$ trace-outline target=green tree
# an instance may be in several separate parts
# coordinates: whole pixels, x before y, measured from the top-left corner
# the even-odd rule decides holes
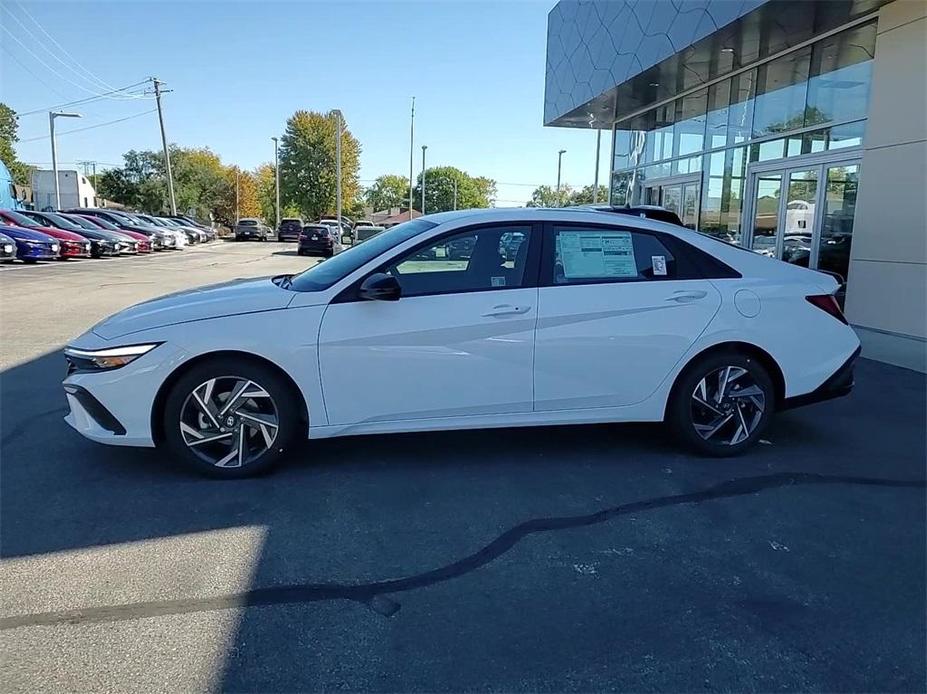
[[[14,182],[21,185],[29,185],[31,181],[31,172],[35,168],[19,161],[16,156],[13,146],[18,140],[18,121],[16,113],[7,105],[0,102],[0,159],[10,171]]]
[[[425,175],[425,204],[422,208],[422,175],[419,175],[413,194],[419,208],[429,214],[454,209],[454,188],[456,182],[457,192],[457,209],[485,208],[491,206],[496,196],[496,184],[494,180],[483,177],[473,177],[458,168],[449,166],[427,168]]]
[[[317,219],[323,214],[335,212],[336,203],[336,157],[337,115],[334,111],[326,114],[300,110],[288,119],[279,150],[281,200],[283,204],[296,205],[305,219]],[[358,175],[359,169],[360,143],[344,126],[341,141],[342,169],[342,201],[354,201],[358,196],[359,190]]]
[[[542,185],[536,188],[532,193],[531,199],[527,204],[528,207],[562,207],[573,194],[572,188],[565,184],[561,186],[559,196],[555,188],[548,185]]]
[[[576,205],[591,204],[593,201],[593,185],[588,185],[580,189],[571,193],[567,199],[566,205]],[[598,185],[598,193],[596,197],[596,202],[603,203],[607,201],[607,188],[603,185]]]
[[[396,207],[404,207],[408,205],[409,191],[408,179],[404,176],[393,174],[385,174],[378,177],[371,186],[364,191],[364,198],[368,206],[372,207],[374,211],[386,210]]]
[[[273,163],[263,163],[256,168],[254,172],[255,182],[259,209],[260,211],[259,216],[263,218],[265,222],[272,225],[275,221],[275,169]],[[297,210],[293,216],[300,216],[301,213]],[[281,209],[282,216],[290,216],[285,214],[283,209]]]

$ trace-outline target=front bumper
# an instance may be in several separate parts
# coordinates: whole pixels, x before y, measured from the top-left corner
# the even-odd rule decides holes
[[[854,375],[854,365],[861,352],[861,347],[857,347],[851,356],[822,384],[812,392],[784,399],[777,410],[782,411],[829,400],[848,395],[852,390],[855,384]]]
[[[89,258],[91,255],[91,243],[71,242],[63,242],[60,247],[60,258],[71,258],[80,257]]]
[[[29,244],[22,242],[17,242],[17,258],[24,260],[53,260],[58,257],[59,249],[57,246],[33,244]]]

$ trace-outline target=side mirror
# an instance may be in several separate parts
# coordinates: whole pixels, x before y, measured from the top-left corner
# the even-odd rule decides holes
[[[361,285],[359,291],[359,297],[365,300],[398,301],[401,295],[401,287],[398,281],[394,276],[384,273],[374,273],[366,278]]]

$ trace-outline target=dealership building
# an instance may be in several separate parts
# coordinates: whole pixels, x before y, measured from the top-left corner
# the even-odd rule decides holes
[[[602,130],[611,140],[609,197],[612,205],[657,204],[676,211],[686,225],[766,255],[840,275],[846,315],[861,336],[865,356],[924,371],[927,333],[927,0],[561,0],[548,15],[544,125]]]

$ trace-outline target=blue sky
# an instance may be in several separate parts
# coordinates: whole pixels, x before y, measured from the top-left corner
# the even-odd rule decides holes
[[[555,1],[533,2],[130,2],[37,2],[4,0],[0,22],[27,47],[19,46],[7,31],[0,31],[0,99],[21,113],[104,92],[101,82],[118,88],[157,75],[174,91],[164,97],[169,140],[184,146],[208,146],[227,162],[250,168],[273,158],[271,136],[282,132],[286,118],[298,109],[325,110],[340,108],[362,145],[361,178],[366,181],[386,172],[408,175],[409,97],[416,95],[415,175],[420,168],[421,144],[428,144],[428,165],[452,165],[499,181],[499,205],[522,204],[531,194],[531,184],[555,184],[557,151],[565,148],[563,181],[575,186],[590,184],[594,176],[595,131],[542,127],[542,117],[547,13]],[[160,148],[156,113],[149,113],[119,123],[59,137],[58,154],[62,167],[84,159],[119,165],[124,150]],[[105,99],[74,107],[84,119],[57,122],[59,133],[153,110],[153,100]],[[50,166],[47,114],[22,116],[17,151],[22,161]],[[608,138],[603,137],[600,182],[607,176]],[[91,73],[75,68],[69,54]]]

